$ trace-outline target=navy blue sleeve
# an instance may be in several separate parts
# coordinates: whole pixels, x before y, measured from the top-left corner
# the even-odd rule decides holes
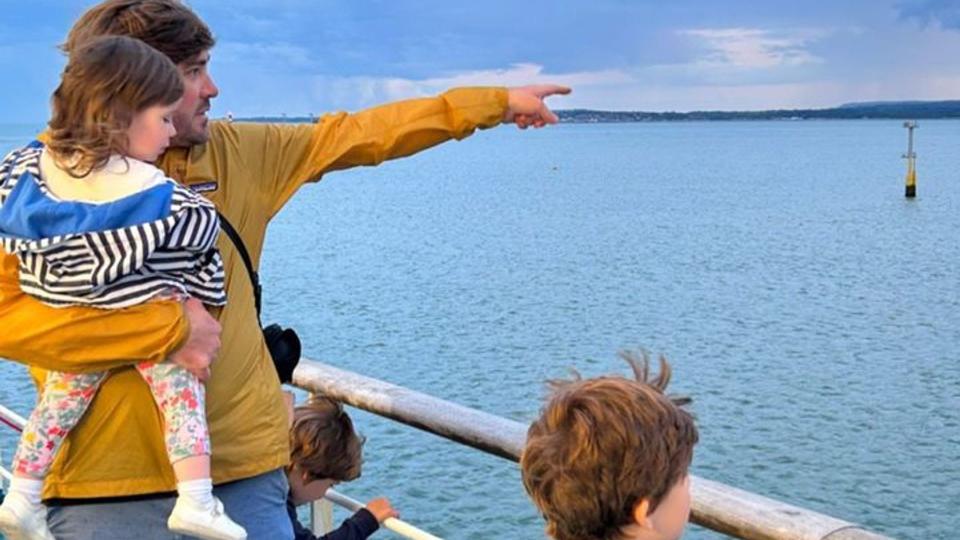
[[[379,524],[375,517],[367,509],[363,508],[358,511],[352,516],[344,521],[340,527],[323,536],[320,540],[363,540],[367,538],[371,535],[379,528]]]
[[[375,517],[366,509],[361,509],[342,523],[340,527],[321,537],[316,536],[298,521],[295,506],[288,498],[287,505],[287,510],[293,527],[295,540],[364,540],[374,533],[379,528],[379,524]]]

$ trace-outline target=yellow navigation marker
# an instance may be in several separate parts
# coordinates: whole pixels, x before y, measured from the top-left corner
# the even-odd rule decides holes
[[[916,194],[916,164],[915,166],[916,155],[913,149],[913,133],[917,125],[916,121],[907,121],[903,124],[908,130],[908,148],[907,153],[902,156],[907,160],[907,167],[905,193],[905,198],[915,198]]]

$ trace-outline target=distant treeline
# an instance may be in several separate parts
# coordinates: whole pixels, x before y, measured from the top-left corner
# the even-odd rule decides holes
[[[753,120],[853,119],[915,119],[960,118],[960,100],[953,101],[919,102],[888,102],[852,103],[833,108],[819,109],[783,109],[756,111],[703,111],[683,112],[599,111],[580,109],[556,111],[563,122],[586,123],[615,122],[688,121]]]
[[[751,120],[795,120],[818,119],[923,119],[960,118],[960,100],[954,101],[917,101],[848,103],[835,108],[817,109],[782,109],[758,111],[702,111],[680,112],[606,111],[582,109],[562,110],[556,111],[562,122],[573,123],[607,123],[630,122]],[[236,120],[259,122],[289,122],[294,123],[313,122],[316,117],[287,117],[256,117],[240,118]]]

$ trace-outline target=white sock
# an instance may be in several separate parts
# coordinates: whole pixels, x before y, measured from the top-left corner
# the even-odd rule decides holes
[[[216,506],[212,491],[213,489],[211,478],[193,480],[178,482],[177,489],[179,496],[183,498],[194,506],[206,510],[213,510]]]
[[[14,476],[10,483],[10,494],[18,494],[30,504],[33,506],[38,506],[42,504],[41,498],[43,486],[43,480],[30,478],[18,477]]]

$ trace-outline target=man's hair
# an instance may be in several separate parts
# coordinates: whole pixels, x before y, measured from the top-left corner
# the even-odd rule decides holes
[[[547,521],[547,534],[557,540],[603,540],[619,538],[623,528],[632,522],[634,506],[646,497],[650,502],[649,512],[653,511],[672,487],[686,476],[698,436],[692,415],[680,407],[690,402],[689,398],[665,396],[663,392],[670,379],[670,365],[661,356],[659,376],[650,379],[648,355],[620,352],[632,369],[636,380],[613,375],[583,380],[576,371],[571,381],[548,381],[552,391],[540,416],[529,428],[527,442],[520,461],[524,487]]]
[[[122,35],[141,40],[164,54],[177,64],[212,48],[215,40],[208,26],[187,6],[179,0],[106,0],[86,11],[75,23],[61,47],[69,55],[83,43],[95,37],[107,35]]]
[[[339,481],[349,481],[358,478],[361,474],[363,438],[359,437],[355,431],[351,420],[340,403],[330,398],[317,396],[304,405],[297,407],[294,412],[294,418],[290,433],[291,465],[306,473],[311,480],[328,479]]]
[[[106,164],[112,154],[126,154],[129,146],[127,132],[136,114],[152,106],[173,104],[183,95],[184,87],[179,72],[171,60],[143,42],[123,36],[105,36],[86,42],[72,52],[62,74],[61,80],[51,99],[52,116],[49,124],[47,145],[60,166],[76,177],[82,177]]]

